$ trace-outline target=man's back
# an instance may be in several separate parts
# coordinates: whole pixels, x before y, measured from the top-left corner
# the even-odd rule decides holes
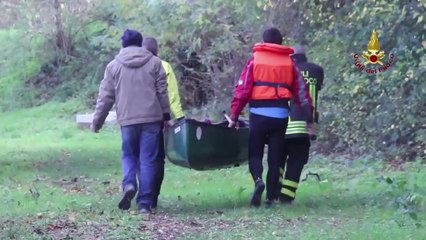
[[[301,108],[292,102],[291,106],[291,111],[286,134],[286,139],[295,138],[307,138],[311,137],[315,138],[311,127],[309,130],[308,125],[314,122],[318,123],[319,113],[318,115],[317,108],[318,92],[321,88],[324,79],[324,75],[323,70],[320,66],[313,63],[308,62],[305,53],[305,49],[300,46],[294,46],[295,53],[291,56],[301,74],[306,82],[309,88],[309,92],[312,99],[314,110],[313,114],[310,112],[303,111]]]
[[[130,209],[132,200],[137,193],[136,199],[140,214],[150,213],[155,203],[153,198],[158,194],[153,184],[158,180],[158,169],[162,162],[162,135],[163,121],[170,121],[170,114],[166,77],[160,60],[147,50],[142,48],[143,37],[137,30],[126,29],[121,38],[123,48],[113,61],[109,63],[105,71],[104,77],[101,83],[93,121],[91,127],[92,131],[99,132],[109,111],[116,103],[118,121],[121,126],[122,165],[123,177],[122,185],[123,193],[117,207],[122,210]]]
[[[318,65],[317,64],[306,61],[299,62],[295,61],[296,64],[303,77],[304,77],[307,83],[307,84],[311,84],[316,85],[316,86],[320,91],[323,82],[324,76],[323,68]]]
[[[312,100],[315,111],[317,110],[318,95],[318,91],[320,91],[322,87],[324,79],[324,73],[323,68],[316,64],[309,62],[308,61],[305,54],[293,54],[292,57],[301,74],[305,80],[309,88],[309,90]],[[318,122],[318,118],[316,115],[314,118],[315,122]]]
[[[122,126],[143,123],[163,121],[163,113],[169,113],[167,90],[167,85],[165,73],[161,64],[161,60],[145,49],[140,47],[128,47],[122,49],[115,59],[108,64],[104,78],[103,83],[101,84],[99,101],[101,101],[100,107],[104,106],[103,102],[108,105],[115,101],[118,123]]]

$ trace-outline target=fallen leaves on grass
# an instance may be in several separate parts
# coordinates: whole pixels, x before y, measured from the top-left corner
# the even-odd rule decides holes
[[[238,221],[233,221],[214,218],[183,218],[165,213],[159,213],[147,216],[143,219],[137,218],[134,219],[135,223],[139,223],[138,227],[133,229],[140,232],[141,236],[149,236],[151,239],[166,240],[176,239],[183,236],[205,232],[210,230],[219,231],[228,230],[239,227],[247,226],[248,219],[241,219]],[[35,235],[47,237],[50,239],[71,239],[75,238],[82,239],[102,239],[103,237],[111,235],[114,231],[119,232],[129,226],[125,225],[116,225],[108,221],[97,222],[92,220],[82,221],[77,212],[70,212],[58,218],[49,220],[46,224],[41,225],[31,221],[29,225]],[[136,231],[134,234],[138,234]],[[2,229],[0,225],[0,230]]]
[[[119,194],[120,190],[120,186],[116,185],[115,185],[110,184],[106,186],[106,190],[105,191],[107,195],[111,197],[112,196]]]
[[[83,194],[88,195],[93,193],[90,186],[94,187],[94,191],[99,188],[100,190],[105,189],[105,193],[110,196],[115,195],[120,192],[120,186],[114,182],[112,182],[109,180],[103,180],[103,181],[98,178],[93,179],[82,176],[75,177],[68,179],[64,178],[58,181],[52,181],[54,184],[59,185],[62,189],[64,193],[79,194]],[[94,183],[99,185],[95,187]]]
[[[215,214],[220,215],[224,213],[223,211],[219,210],[212,210],[207,212],[210,214],[215,215]]]
[[[141,231],[148,232],[152,239],[167,240],[175,239],[181,236],[184,236],[189,233],[196,233],[205,232],[210,229],[220,230],[223,229],[229,229],[237,225],[240,225],[244,223],[244,220],[240,221],[230,221],[219,219],[203,219],[199,218],[181,219],[171,216],[171,215],[162,213],[149,216],[147,219],[140,224],[139,229]]]
[[[40,235],[46,235],[54,239],[59,239],[70,238],[76,237],[80,239],[88,239],[88,240],[101,238],[107,230],[108,226],[104,224],[94,224],[89,221],[78,224],[75,221],[75,214],[70,213],[67,217],[57,219],[50,223],[44,228],[35,227],[33,231]]]
[[[47,176],[36,176],[35,180],[32,182],[40,182],[49,180],[49,177]]]
[[[90,187],[87,186],[82,184],[80,185],[66,186],[62,188],[63,193],[76,194],[81,194],[88,195],[92,194]]]
[[[82,189],[77,186],[72,186],[74,187],[70,188],[69,192],[74,193],[82,192]]]

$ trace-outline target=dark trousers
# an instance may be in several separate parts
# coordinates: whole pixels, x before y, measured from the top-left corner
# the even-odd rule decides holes
[[[276,190],[279,186],[280,162],[284,153],[283,148],[288,120],[287,118],[283,119],[268,117],[250,113],[249,130],[249,169],[252,176],[255,181],[259,178],[262,178],[263,168],[262,160],[263,158],[265,144],[268,144],[268,155],[267,159],[268,165],[268,169],[266,185],[267,195],[267,199],[274,199],[276,194]]]
[[[161,165],[158,157],[160,150],[160,140],[162,133],[162,123],[158,122],[159,123],[148,123],[125,126],[121,127],[122,143],[122,166],[123,176],[122,187],[131,184],[139,191],[136,200],[139,206],[151,206],[153,202],[153,198],[155,193],[154,188],[157,172]]]
[[[156,208],[157,207],[158,197],[159,197],[162,184],[164,178],[165,166],[165,147],[164,136],[163,131],[160,136],[159,143],[160,144],[157,164],[158,164],[157,172],[155,176],[154,187],[153,200],[152,207]],[[164,125],[161,127],[164,128]]]
[[[281,160],[280,165],[280,185],[278,189],[287,199],[292,200],[295,198],[302,171],[304,166],[308,162],[309,156],[310,142],[309,138],[294,138],[292,139],[286,139],[284,145],[284,156]],[[282,178],[284,174],[284,180]]]

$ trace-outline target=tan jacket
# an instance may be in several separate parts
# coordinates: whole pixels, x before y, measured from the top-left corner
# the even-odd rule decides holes
[[[143,47],[131,47],[123,48],[115,58],[107,65],[103,79],[100,85],[93,123],[92,123],[96,130],[101,128],[109,111],[115,102],[117,114],[117,121],[122,126],[144,123],[157,122],[164,121],[164,114],[170,115],[169,98],[168,100],[166,75],[160,59],[148,51]]]

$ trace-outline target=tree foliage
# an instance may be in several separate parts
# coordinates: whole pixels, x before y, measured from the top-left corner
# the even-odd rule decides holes
[[[139,29],[145,36],[155,36],[161,44],[160,56],[172,63],[180,80],[182,95],[187,111],[193,114],[206,114],[219,116],[222,111],[228,109],[234,85],[254,43],[261,40],[261,32],[267,26],[276,25],[285,35],[285,44],[304,44],[308,50],[308,58],[325,69],[325,88],[320,92],[321,136],[315,147],[322,153],[375,154],[380,158],[402,161],[426,157],[426,127],[424,123],[426,104],[426,44],[425,13],[426,5],[425,1],[393,0],[361,0],[357,1],[341,0],[289,0],[215,0],[211,1],[193,0],[122,0],[118,1],[96,0],[67,1],[63,0],[35,0],[30,1],[1,1],[3,5],[8,6],[9,19],[0,21],[0,27],[14,22],[13,28],[17,35],[24,35],[34,52],[18,62],[32,62],[38,73],[30,72],[15,77],[23,79],[21,91],[28,88],[37,95],[27,101],[27,106],[54,98],[64,100],[73,97],[82,97],[91,106],[106,63],[111,60],[120,47],[120,36],[125,28]],[[365,51],[373,28],[377,31],[382,48],[388,56],[392,51],[396,57],[389,71],[374,75],[359,71],[354,65],[352,55]],[[203,89],[208,101],[195,109],[193,99],[197,97],[194,89]],[[10,94],[2,95],[0,103],[3,109],[8,109]],[[1,66],[9,69],[13,66],[2,61]],[[191,67],[190,61],[196,62],[200,68]],[[4,78],[0,78],[0,84],[4,84]],[[10,51],[8,56],[13,56],[14,51]],[[41,9],[34,13],[33,8]],[[7,71],[8,77],[12,71]]]

